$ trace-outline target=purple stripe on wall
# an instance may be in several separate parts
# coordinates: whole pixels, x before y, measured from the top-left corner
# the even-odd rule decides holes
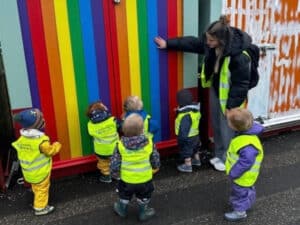
[[[30,88],[31,98],[32,102],[32,106],[37,108],[41,108],[37,82],[36,77],[36,70],[34,60],[33,52],[31,35],[29,26],[28,13],[27,8],[26,1],[20,0],[18,0],[17,5],[18,3],[19,16],[22,34],[23,43],[27,69]]]
[[[96,57],[98,73],[99,81],[99,93],[101,101],[103,101],[106,106],[111,110],[111,105],[109,83],[107,63],[107,57],[106,52],[107,50],[106,45],[104,25],[103,14],[102,0],[91,0],[93,23],[94,32],[94,36],[96,52]]]
[[[169,93],[168,88],[169,90],[168,77],[168,67],[167,51],[159,51],[159,63],[160,83],[160,87],[161,109],[161,131],[162,139],[165,140],[169,139],[170,134],[169,113]],[[157,0],[158,12],[158,33],[161,37],[166,38],[167,38],[167,14],[168,16],[167,7],[167,0]]]

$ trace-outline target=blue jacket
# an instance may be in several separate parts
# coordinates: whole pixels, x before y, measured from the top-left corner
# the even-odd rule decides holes
[[[250,145],[243,148],[239,151],[239,155],[240,155],[239,159],[236,163],[232,168],[229,174],[230,179],[235,179],[239,177],[246,171],[250,169],[255,161],[256,155],[257,157],[258,152],[254,146]],[[248,130],[244,132],[237,133],[237,135],[245,134],[258,135],[264,130],[263,126],[257,123],[253,123],[253,126]]]

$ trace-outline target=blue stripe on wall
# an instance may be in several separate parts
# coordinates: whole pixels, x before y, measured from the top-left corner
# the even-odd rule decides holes
[[[161,106],[160,99],[160,87],[159,66],[159,62],[158,51],[159,51],[153,41],[154,37],[158,36],[157,30],[158,32],[157,23],[158,23],[157,18],[157,1],[149,0],[147,2],[148,24],[148,31],[149,39],[148,37],[149,63],[150,80],[151,100],[151,116],[161,125],[161,114],[160,116],[161,111],[160,104]],[[162,139],[161,128],[158,132],[154,137],[154,141],[159,141]]]
[[[95,45],[93,27],[92,13],[91,8],[91,4],[90,0],[79,0],[80,16],[82,32],[83,47],[84,51],[84,56],[86,68],[88,91],[88,98],[90,103],[99,100],[99,93],[97,71],[96,55],[95,50]]]

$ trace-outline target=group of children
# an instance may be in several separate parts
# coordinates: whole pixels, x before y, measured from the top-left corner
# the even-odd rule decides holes
[[[88,108],[86,114],[89,119],[87,126],[88,133],[93,139],[94,149],[97,159],[97,167],[100,172],[100,182],[111,183],[113,179],[118,180],[118,192],[119,198],[114,204],[114,211],[121,217],[126,217],[128,205],[134,195],[136,197],[139,210],[139,219],[144,222],[155,215],[155,210],[148,207],[154,188],[152,181],[153,175],[160,169],[160,157],[153,141],[153,137],[160,127],[143,108],[143,101],[138,96],[129,96],[124,102],[123,106],[124,112],[120,121],[113,116],[103,102],[99,101],[91,104]],[[232,181],[232,190],[230,198],[233,211],[224,215],[227,220],[234,221],[247,218],[246,212],[253,204],[255,200],[255,190],[254,185],[259,173],[260,164],[263,158],[263,149],[257,136],[262,130],[262,126],[253,122],[252,114],[248,110],[238,108],[228,111],[227,116],[229,126],[238,134],[232,141],[228,149],[226,163],[226,173]],[[62,145],[58,142],[51,143],[48,136],[44,132],[45,122],[42,112],[38,109],[34,108],[20,112],[14,116],[14,120],[22,126],[19,139],[11,144],[17,151],[24,178],[27,182],[31,184],[34,195],[33,207],[35,215],[44,215],[53,211],[54,207],[48,205],[48,199],[52,161],[51,157],[60,151]],[[180,163],[176,168],[181,172],[193,172],[193,166],[200,167],[201,163],[199,152],[200,141],[199,137],[200,105],[193,102],[193,96],[187,88],[177,91],[177,100],[178,106],[176,110],[175,129],[179,149]]]

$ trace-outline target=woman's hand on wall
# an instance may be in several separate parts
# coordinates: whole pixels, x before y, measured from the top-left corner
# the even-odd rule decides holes
[[[156,36],[154,40],[156,44],[159,49],[165,49],[167,46],[166,40],[162,38],[159,36],[157,38]]]

